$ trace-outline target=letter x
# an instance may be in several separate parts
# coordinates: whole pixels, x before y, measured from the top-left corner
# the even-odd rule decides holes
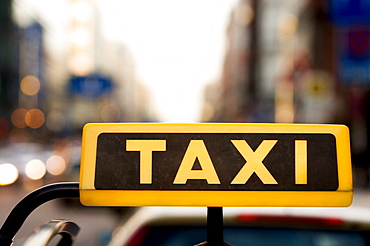
[[[231,141],[246,161],[246,163],[235,177],[231,183],[232,184],[245,184],[249,179],[254,172],[261,180],[265,184],[278,184],[274,178],[264,165],[262,162],[277,142],[277,140],[264,140],[254,152],[245,140],[231,140]]]

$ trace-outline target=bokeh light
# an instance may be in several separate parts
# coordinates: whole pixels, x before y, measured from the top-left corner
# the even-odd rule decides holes
[[[46,168],[49,173],[56,176],[56,175],[60,175],[64,173],[66,169],[66,162],[63,157],[62,157],[58,155],[53,155],[47,160],[46,164]]]
[[[27,177],[33,180],[38,180],[42,178],[43,178],[46,173],[46,168],[45,163],[41,160],[37,159],[33,159],[26,164],[25,171]]]
[[[40,82],[38,78],[34,76],[27,76],[23,78],[21,82],[20,87],[21,90],[25,95],[32,96],[36,95],[39,91],[41,87],[41,86]]]
[[[39,128],[43,125],[45,121],[45,117],[43,112],[41,110],[37,109],[32,109],[28,111],[25,116],[25,121],[27,125],[28,126],[35,129],[38,128]]]
[[[77,28],[79,29],[74,30],[72,34],[71,35],[72,42],[75,46],[83,48],[85,46],[89,44],[89,34],[86,30],[82,28]]]
[[[18,172],[17,168],[12,164],[10,163],[3,163],[5,164],[0,164],[0,186],[3,186],[8,185],[13,183],[17,180],[19,175]]]
[[[117,105],[112,104],[108,104],[104,106],[101,111],[101,117],[104,122],[115,122],[119,121],[119,120],[121,116],[121,112]]]
[[[27,125],[25,121],[25,117],[27,112],[27,110],[23,108],[18,108],[12,113],[11,117],[11,121],[14,126],[18,128],[23,128],[27,127]]]
[[[282,16],[281,17],[278,24],[278,29],[284,34],[291,35],[289,34],[294,34],[298,28],[299,24],[299,20],[298,20],[297,16],[296,16],[292,14],[288,13]]]
[[[294,122],[294,109],[289,105],[281,105],[276,111],[276,122],[279,123],[290,123]]]

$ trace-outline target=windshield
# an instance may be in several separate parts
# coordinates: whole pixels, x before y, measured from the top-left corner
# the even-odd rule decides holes
[[[365,237],[359,231],[349,231],[308,229],[282,228],[272,228],[260,227],[256,228],[246,227],[233,227],[224,227],[224,241],[235,246],[249,245],[258,246],[285,246],[289,245],[312,246],[363,246],[367,245]],[[156,226],[143,228],[131,241],[128,245],[131,246],[184,246],[195,245],[200,243],[206,241],[206,227],[170,226]]]

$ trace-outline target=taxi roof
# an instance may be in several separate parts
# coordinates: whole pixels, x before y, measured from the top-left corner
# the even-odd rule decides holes
[[[297,217],[310,219],[315,218],[325,218],[331,220],[339,220],[345,223],[353,223],[370,228],[370,208],[352,205],[351,207],[345,208],[326,208],[328,207],[318,208],[290,207],[234,207],[236,208],[227,207],[223,208],[224,221],[227,222],[243,215],[274,216],[289,218]],[[134,214],[115,231],[113,239],[108,246],[122,245],[122,241],[134,234],[139,229],[145,225],[155,224],[159,223],[168,225],[181,223],[181,225],[192,224],[205,224],[207,216],[207,208],[203,207],[143,207],[138,209]],[[309,220],[301,222],[304,223]]]

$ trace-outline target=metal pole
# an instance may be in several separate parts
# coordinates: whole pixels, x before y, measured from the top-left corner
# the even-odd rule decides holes
[[[210,246],[222,246],[224,245],[223,232],[223,208],[221,207],[208,207],[207,214],[207,245]]]
[[[24,198],[16,205],[8,216],[6,220],[0,230],[0,246],[12,245],[14,236],[19,230],[30,213],[39,206],[49,201],[57,198],[68,197],[79,197],[79,182],[67,182],[65,183],[57,183],[45,186],[38,189],[32,192]]]

